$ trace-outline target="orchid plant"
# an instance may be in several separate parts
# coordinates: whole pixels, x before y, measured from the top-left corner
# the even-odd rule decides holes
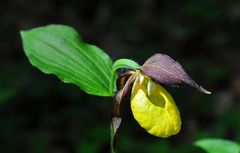
[[[109,56],[102,50],[94,45],[88,44],[82,40],[76,31],[70,27],[62,25],[48,25],[50,26],[41,27],[26,31],[21,31],[21,35],[23,43],[24,50],[31,64],[47,74],[54,74],[64,82],[77,85],[80,89],[89,94],[97,96],[113,97],[114,106],[111,123],[112,135],[112,152],[114,152],[116,145],[116,134],[121,122],[120,109],[121,103],[126,96],[130,94],[131,98],[130,103],[132,112],[135,119],[139,124],[143,128],[150,134],[159,137],[165,138],[178,133],[181,128],[181,120],[180,113],[172,97],[161,85],[174,85],[187,84],[197,89],[201,92],[207,94],[211,93],[200,86],[187,74],[179,63],[167,55],[158,53],[147,59],[145,63],[141,66],[133,60],[127,59],[121,59],[117,60],[113,63]],[[123,68],[128,70],[125,73],[118,75],[118,70]]]

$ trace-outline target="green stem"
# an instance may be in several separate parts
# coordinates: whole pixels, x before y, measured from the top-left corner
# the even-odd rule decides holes
[[[129,59],[120,59],[116,61],[115,61],[112,68],[111,76],[110,89],[109,87],[110,93],[114,94],[112,93],[116,92],[116,86],[115,82],[116,82],[117,75],[116,73],[118,69],[122,68],[126,68],[133,69],[135,70],[140,68],[140,65],[134,61]],[[110,143],[111,153],[116,153],[114,147],[113,149],[114,137],[115,135],[113,125],[111,120],[110,127]]]
[[[111,153],[116,153],[113,147],[114,135],[114,130],[111,122],[110,125],[110,143]]]

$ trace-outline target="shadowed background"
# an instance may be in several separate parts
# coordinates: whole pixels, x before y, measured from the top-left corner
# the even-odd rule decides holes
[[[193,142],[201,138],[224,138],[240,142],[240,109],[239,105],[240,89],[240,2],[236,0],[212,0],[190,1],[181,2],[177,0],[167,0],[163,1],[151,0],[135,0],[130,2],[122,0],[107,1],[87,0],[9,0],[1,2],[0,9],[0,130],[0,153],[104,153],[109,152],[109,124],[112,107],[112,99],[92,96],[84,93],[76,86],[63,83],[53,75],[47,75],[42,73],[30,64],[23,52],[19,31],[50,24],[64,24],[74,27],[87,42],[98,46],[108,53],[113,60],[120,58],[130,58],[141,64],[154,53],[165,53],[180,62],[191,77],[213,93],[212,95],[204,95],[188,87],[178,88],[166,87],[175,100],[181,113],[183,123],[182,129],[178,135],[165,139],[154,137],[143,130],[133,118],[128,100],[124,101],[122,108],[123,121],[119,131],[119,142],[118,151],[122,153],[158,153],[189,153],[204,152],[192,146]]]

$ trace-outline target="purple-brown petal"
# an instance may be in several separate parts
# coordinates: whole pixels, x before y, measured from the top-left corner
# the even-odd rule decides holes
[[[118,91],[115,96],[115,100],[120,106],[120,104],[122,100],[130,91],[132,82],[134,81],[136,77],[135,74],[132,74],[128,79],[125,84],[123,88]]]
[[[181,83],[187,84],[197,89],[201,92],[206,94],[210,94],[212,93],[206,90],[202,87],[197,84],[185,71],[179,63],[167,55],[158,53],[149,58],[140,69],[143,74],[149,76],[158,82],[162,84],[170,85],[174,85],[183,84]]]

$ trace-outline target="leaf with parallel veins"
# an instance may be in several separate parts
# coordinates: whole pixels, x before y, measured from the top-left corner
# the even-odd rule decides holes
[[[48,26],[41,27],[26,31],[21,31],[21,35],[23,43],[23,47],[26,54],[29,60],[32,64],[43,72],[47,74],[54,74],[64,82],[74,84],[80,87],[84,91],[89,94],[101,96],[113,96],[113,90],[110,90],[110,86],[111,72],[113,64],[111,59],[104,51],[97,47],[93,45],[85,43],[74,29],[68,26],[60,25],[50,25]]]

